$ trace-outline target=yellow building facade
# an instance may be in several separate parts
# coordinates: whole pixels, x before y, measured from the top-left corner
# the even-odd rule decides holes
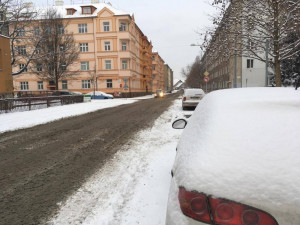
[[[53,6],[61,14],[68,24],[67,29],[68,33],[72,33],[76,44],[80,52],[79,59],[68,69],[71,71],[77,71],[75,76],[60,80],[58,85],[59,89],[87,93],[96,90],[117,95],[119,94],[128,96],[128,92],[132,96],[138,96],[153,92],[152,87],[152,44],[137,25],[133,16],[113,8],[110,4],[99,3],[97,4],[89,4],[62,6]],[[34,91],[51,90],[54,86],[46,80],[42,80],[37,74],[28,70],[28,71],[14,77],[14,84],[15,92],[20,91]],[[19,69],[17,64],[14,70]]]
[[[161,57],[158,52],[153,52],[152,55],[152,73],[153,87],[154,91],[159,90],[164,90],[164,73],[165,75],[164,66],[164,61]]]
[[[10,45],[9,38],[4,36],[0,35],[0,98],[13,97],[13,82],[12,73],[11,60]]]

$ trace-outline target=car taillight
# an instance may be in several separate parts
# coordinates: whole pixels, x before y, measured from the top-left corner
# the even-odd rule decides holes
[[[216,198],[206,195],[202,193],[192,192],[186,191],[184,187],[180,187],[178,196],[180,204],[181,209],[183,214],[196,220],[210,224],[223,225],[278,225],[277,221],[269,214],[263,211],[250,206],[224,199]]]
[[[179,197],[180,206],[182,211],[185,215],[195,219],[202,222],[211,223],[210,215],[209,212],[207,199],[206,195],[195,192],[190,192],[186,191],[182,186],[179,190],[178,199]]]
[[[183,101],[186,101],[186,97],[185,98],[184,96]]]

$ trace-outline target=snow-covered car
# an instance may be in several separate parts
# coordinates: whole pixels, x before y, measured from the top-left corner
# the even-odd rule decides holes
[[[112,99],[114,98],[113,95],[105,93],[101,91],[93,91],[88,93],[85,95],[90,95],[91,97],[91,99]]]
[[[189,107],[196,107],[200,101],[205,95],[204,91],[201,89],[196,88],[192,89],[184,89],[184,92],[182,98],[182,109],[184,110]]]
[[[185,128],[178,144],[176,158],[171,172],[172,176],[166,220],[166,225],[200,225],[204,224],[225,225],[300,225],[300,143],[299,139],[300,129],[300,92],[290,88],[244,88],[210,92],[198,105],[193,115],[188,122],[183,119],[178,120],[173,123],[173,128]]]

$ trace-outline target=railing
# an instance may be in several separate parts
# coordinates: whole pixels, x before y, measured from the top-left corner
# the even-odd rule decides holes
[[[0,99],[0,113],[3,113],[19,111],[25,111],[39,109],[48,107],[55,106],[70,104],[79,103],[84,101],[84,97],[83,95],[79,95],[71,96],[67,95],[69,96],[60,96],[38,97],[34,97],[14,98]]]

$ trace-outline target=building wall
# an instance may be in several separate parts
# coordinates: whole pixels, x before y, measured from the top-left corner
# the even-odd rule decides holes
[[[153,92],[155,92],[157,90],[164,90],[164,73],[165,75],[164,66],[164,61],[157,52],[153,52],[152,55],[152,70],[153,88]]]
[[[97,17],[72,18],[68,19],[69,24],[67,28],[68,32],[72,32],[74,36],[75,41],[79,48],[80,43],[88,43],[88,52],[81,52],[78,59],[68,70],[73,71],[76,75],[59,81],[59,89],[63,89],[62,84],[62,80],[67,80],[67,89],[71,91],[78,91],[83,93],[87,93],[95,89],[110,93],[120,92],[125,93],[135,93],[140,94],[148,92],[152,92],[152,61],[151,57],[152,51],[152,44],[135,23],[134,16],[126,15],[116,15],[106,7],[97,13]],[[30,71],[15,77],[14,82],[16,91],[20,90],[20,82],[29,81],[29,90],[37,90],[37,82],[42,80],[35,74]],[[81,34],[78,30],[78,24],[87,24],[87,33]],[[89,62],[89,71],[80,71],[81,62]],[[89,88],[82,89],[82,81],[91,80]],[[110,31],[104,31],[104,22],[109,22],[110,27]],[[44,80],[44,89],[46,90],[51,88],[47,80]],[[106,69],[106,62],[111,61],[111,69]],[[105,47],[106,42],[109,42],[110,48],[108,51]],[[120,29],[122,23],[126,24],[126,29]],[[107,83],[111,81],[112,87]],[[122,46],[126,42],[126,47]]]
[[[165,64],[164,67],[165,74],[164,77],[164,91],[168,92],[171,91],[172,91],[173,85],[173,72],[171,68],[170,68],[168,64]]]
[[[3,97],[13,97],[12,92],[13,94],[13,87],[11,61],[10,45],[9,38],[0,35],[0,98]]]

